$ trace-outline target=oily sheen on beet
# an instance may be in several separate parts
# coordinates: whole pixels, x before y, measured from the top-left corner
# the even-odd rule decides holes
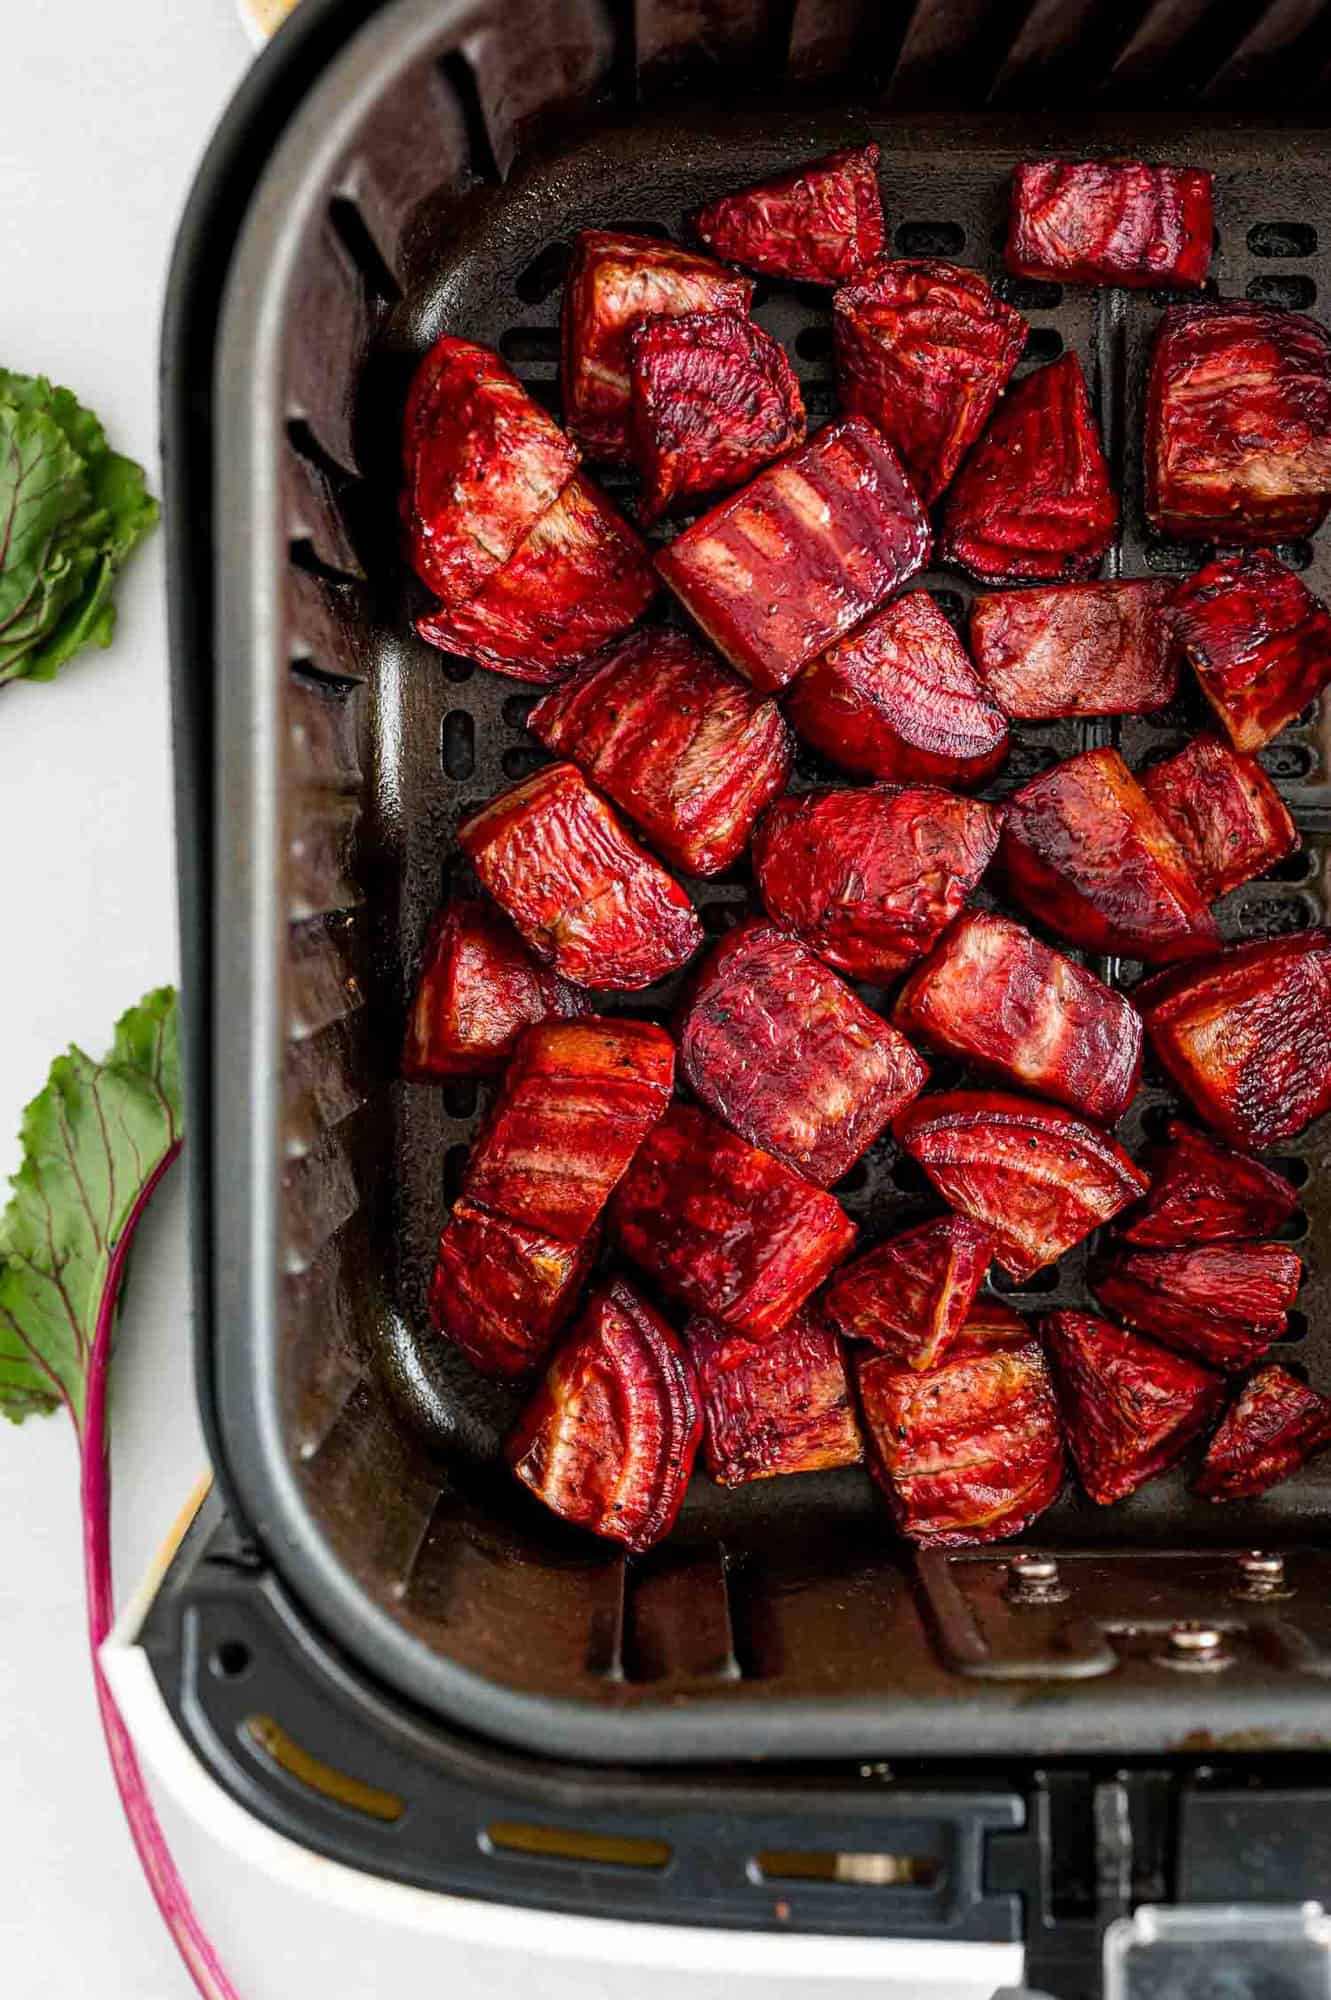
[[[1092,1285],[1100,1300],[1130,1324],[1219,1369],[1230,1371],[1248,1366],[1287,1331],[1286,1313],[1298,1293],[1303,1268],[1296,1252],[1281,1244],[1224,1242],[1165,1249],[1116,1247],[1092,1271]]]
[[[457,838],[483,884],[507,912],[535,954],[575,983],[601,990],[637,990],[683,965],[702,941],[701,923],[680,886],[633,838],[571,763],[557,763],[541,770],[492,801],[460,826]]]
[[[745,1138],[788,1163],[821,1187],[837,1182],[925,1084],[927,1069],[902,1035],[862,1003],[849,986],[794,935],[755,918],[723,937],[694,978],[678,1026],[681,1071],[696,1096]]]
[[[592,1011],[589,998],[535,958],[500,910],[475,898],[453,898],[430,924],[408,1026],[403,1059],[403,1075],[418,1079],[494,1073],[505,1066],[523,1027],[551,1018],[570,1018]]]
[[[803,282],[831,284],[856,276],[881,255],[886,235],[877,174],[879,147],[871,144],[843,149],[705,205],[696,218],[698,236],[721,258],[766,275]]]
[[[699,1384],[704,1416],[704,1458],[709,1473],[722,1485],[733,1486],[768,1477],[834,1469],[860,1462],[862,1447],[840,1345],[834,1333],[812,1311],[805,1310],[770,1338],[757,1343],[696,1315],[687,1322],[686,1339]]]
[[[1148,712],[1172,700],[1178,681],[1177,645],[1165,614],[1171,591],[1169,584],[1148,580],[1073,584],[982,594],[972,602],[969,642],[979,680],[1007,716],[1027,720]]]
[[[856,1230],[833,1197],[694,1106],[675,1103],[641,1147],[613,1202],[611,1223],[622,1250],[667,1292],[692,1310],[754,1339],[762,1340],[786,1325],[853,1244]]]
[[[994,1232],[996,1260],[1015,1278],[1025,1278],[1057,1258],[1146,1192],[1146,1178],[1113,1139],[1060,1107],[1001,1092],[959,1090],[921,1097],[893,1123],[900,1145],[917,1161],[951,1207]]]
[[[593,1295],[574,1332],[559,1349],[506,1447],[515,1476],[545,1505],[566,1520],[641,1553],[663,1538],[673,1525],[686,1490],[701,1431],[701,1412],[697,1383],[689,1357],[667,1322],[623,1280],[616,1279]]]
[[[1124,1241],[1147,1247],[1185,1247],[1200,1243],[1261,1238],[1277,1234],[1298,1209],[1297,1191],[1278,1173],[1259,1162],[1223,1146],[1180,1120],[1171,1120],[1163,1140],[1150,1148],[1139,1163],[1150,1176],[1150,1192],[1121,1232]]]
[[[1006,761],[1009,731],[1003,714],[984,688],[950,623],[927,592],[914,590],[897,599],[809,665],[790,687],[786,710],[797,731],[826,757],[849,770],[901,782],[931,782],[966,788],[980,784]]]
[[[987,583],[1067,581],[1093,576],[1113,538],[1119,516],[1085,383],[1077,356],[1069,351],[1012,386],[952,485],[945,501],[939,555]]]
[[[1008,269],[1019,276],[1129,287],[1202,286],[1212,254],[1212,176],[1205,171],[1124,160],[1067,161],[1050,159],[1023,163],[1015,169],[1005,259]]]
[[[886,1240],[835,1275],[822,1300],[823,1315],[844,1337],[865,1342],[917,1370],[933,1367],[963,1332],[994,1252],[992,1232],[958,1214],[929,1221]]]
[[[1193,739],[1182,751],[1142,773],[1142,788],[1181,848],[1204,897],[1208,902],[1268,871],[1298,845],[1298,832],[1279,794],[1257,761],[1236,751],[1215,736],[1204,734]]]
[[[1135,1095],[1142,1065],[1143,1027],[1134,1006],[1088,970],[1046,944],[1012,920],[993,911],[965,910],[902,985],[892,1017],[908,1038],[1078,1110],[1104,1124],[1115,1124]]]
[[[981,274],[947,262],[927,260],[885,260],[835,294],[833,328],[842,408],[873,423],[891,441],[923,501],[931,505],[950,482],[964,456],[979,435],[1023,352],[1028,329],[1022,315],[999,299]]]
[[[598,1249],[595,1231],[579,1242],[563,1241],[541,1229],[484,1211],[464,1200],[457,1201],[440,1239],[429,1299],[431,1322],[483,1374],[498,1377],[521,1376],[537,1365],[573,1312]]]
[[[998,817],[991,807],[937,788],[880,785],[849,790],[816,790],[776,800],[756,826],[752,852],[754,874],[764,906],[776,921],[795,930],[823,959],[855,978],[885,982],[930,948],[982,876],[998,844]]]
[[[775,701],[763,697],[687,634],[654,627],[629,636],[539,702],[528,717],[530,731],[551,750],[574,759],[639,828],[670,864],[692,874],[711,875],[731,865],[744,849],[758,813],[785,787],[791,760],[790,736]]]
[[[1086,1494],[1097,1504],[1106,1505],[1124,1499],[1174,1464],[1217,1412],[1225,1392],[1222,1378],[1171,1351],[1094,1315],[1076,1311],[1060,1311],[1043,1318],[1041,1325],[1054,1366],[1059,1406],[1070,1452]]]
[[[1269,551],[1256,550],[1211,561],[1177,586],[1171,600],[1170,620],[1214,712],[1238,752],[1255,752],[1295,720],[1331,680],[1331,615],[1291,570]]]
[[[1316,1453],[1331,1445],[1331,1402],[1278,1364],[1270,1363],[1255,1372],[1224,1416],[1209,1446],[1193,1490],[1215,1501],[1258,1496],[1292,1475]]]
[[[1085,751],[1040,774],[1011,798],[1004,815],[999,862],[1012,898],[1030,915],[1084,949],[1102,953],[1122,953],[1155,962],[1212,952],[1220,940],[1215,922],[1179,846],[1116,750],[1106,747]]]

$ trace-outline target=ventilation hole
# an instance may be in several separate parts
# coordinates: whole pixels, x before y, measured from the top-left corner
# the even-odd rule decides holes
[[[759,280],[754,283],[754,288],[751,296],[749,309],[750,315],[754,314],[769,303],[774,295],[773,287]]]
[[[1060,1279],[1058,1267],[1054,1265],[1041,1268],[1026,1279],[1017,1279],[1000,1270],[994,1272],[993,1281],[995,1288],[1003,1293],[1013,1295],[1034,1294],[1045,1295],[1057,1289]]]
[[[391,304],[402,298],[401,287],[378,247],[355,203],[346,196],[334,196],[329,203],[329,219],[334,231],[361,277],[368,293],[384,303]]]
[[[525,304],[535,305],[554,295],[562,286],[572,261],[571,246],[555,241],[542,249],[523,270],[516,279],[514,289],[519,299]]]
[[[542,747],[523,745],[509,748],[502,755],[501,766],[505,775],[513,779],[522,779],[553,761],[550,753]]]
[[[476,74],[466,56],[458,49],[443,56],[439,62],[440,73],[457,100],[463,119],[472,170],[482,180],[498,181],[502,179],[481,100]]]
[[[1246,287],[1246,298],[1278,309],[1307,311],[1316,302],[1317,286],[1312,278],[1304,274],[1287,273],[1259,275],[1250,280]]]
[[[931,1183],[921,1167],[910,1156],[902,1155],[893,1164],[891,1171],[892,1182],[902,1193],[921,1194],[931,1191]]]
[[[1297,934],[1316,921],[1316,913],[1307,898],[1263,898],[1249,897],[1239,903],[1235,916],[1237,928],[1246,940],[1269,939]]]
[[[1025,742],[1014,743],[1003,775],[1007,780],[1020,781],[1031,778],[1052,767],[1058,761],[1058,754],[1052,747]]]
[[[832,417],[837,411],[837,396],[835,387],[830,383],[801,383],[801,390],[807,416],[811,419]]]
[[[285,426],[287,439],[293,450],[315,468],[334,488],[346,486],[351,476],[343,466],[325,450],[304,418],[290,418]]]
[[[1278,1173],[1295,1188],[1305,1185],[1309,1177],[1310,1169],[1306,1160],[1298,1156],[1278,1156],[1266,1162],[1274,1172]]]
[[[558,364],[560,357],[560,334],[558,328],[518,326],[506,330],[500,337],[499,350],[505,360],[514,365],[529,364]]]
[[[959,224],[949,221],[920,221],[903,223],[896,228],[894,239],[896,250],[905,256],[954,258],[964,250],[966,241],[965,231]]]
[[[1263,748],[1259,753],[1259,762],[1272,777],[1286,780],[1306,777],[1313,768],[1315,759],[1312,749],[1305,745],[1278,741]]]
[[[826,360],[832,357],[834,350],[834,342],[832,328],[824,326],[809,326],[802,329],[796,336],[794,343],[794,352],[804,360]]]
[[[1285,565],[1296,571],[1303,571],[1310,567],[1314,559],[1315,551],[1312,542],[1307,540],[1298,540],[1276,545],[1274,552]]]
[[[1271,259],[1303,258],[1315,254],[1318,246],[1317,230],[1313,225],[1301,222],[1261,222],[1253,225],[1248,232],[1247,247],[1252,256]]]
[[[993,288],[998,297],[1021,311],[1052,310],[1060,306],[1064,297],[1062,285],[1056,282],[1017,277],[1006,273],[995,281]]]
[[[736,903],[712,902],[700,906],[698,913],[704,928],[710,935],[721,935],[733,928],[743,915],[743,905]]]
[[[238,1680],[248,1673],[252,1664],[252,1655],[250,1649],[244,1642],[237,1640],[222,1640],[214,1649],[210,1662],[212,1672],[219,1679]]]
[[[452,710],[444,716],[441,731],[441,759],[445,775],[456,782],[472,777],[475,766],[475,728],[472,716],[466,710]]]
[[[939,1857],[928,1855],[828,1850],[762,1850],[751,1860],[749,1872],[758,1882],[827,1882],[845,1886],[882,1887],[928,1887],[937,1883],[943,1865]]]
[[[502,710],[503,720],[510,728],[526,728],[531,711],[541,697],[539,693],[534,692],[530,694],[514,695],[504,699]]]
[[[1167,285],[1151,288],[1147,295],[1151,302],[1162,308],[1195,305],[1200,299],[1217,297],[1218,287],[1213,279],[1208,278],[1199,286],[1175,286]]]
[[[288,1776],[329,1801],[390,1825],[402,1819],[407,1807],[400,1796],[368,1784],[324,1762],[297,1743],[270,1715],[251,1715],[244,1720],[243,1733],[253,1747],[278,1766]]]
[[[309,537],[302,537],[289,541],[288,558],[293,567],[322,581],[338,585],[357,581],[351,573],[322,560]]]
[[[479,1087],[477,1079],[460,1077],[446,1080],[442,1087],[442,1097],[446,1113],[453,1119],[468,1119],[474,1115],[478,1101]]]
[[[1268,869],[1265,879],[1290,883],[1303,883],[1313,879],[1317,868],[1317,856],[1306,849],[1298,849]]]
[[[444,1156],[443,1169],[443,1187],[445,1204],[450,1207],[455,1203],[460,1193],[470,1149],[465,1143],[458,1143],[448,1148]]]
[[[1022,360],[1037,364],[1044,364],[1057,359],[1064,352],[1064,343],[1061,333],[1054,327],[1032,327],[1028,333],[1023,351]]]
[[[663,1869],[671,1860],[673,1848],[666,1842],[651,1838],[518,1822],[492,1821],[478,1837],[483,1851],[514,1853],[541,1859],[655,1870]]]
[[[527,392],[546,412],[558,418],[560,414],[560,385],[557,377],[546,378],[536,377],[524,383]],[[602,478],[601,483],[605,487],[608,483]]]
[[[929,594],[938,608],[955,628],[960,629],[965,621],[967,608],[965,600],[959,592],[941,588],[930,590]]]
[[[1287,1315],[1286,1331],[1282,1337],[1282,1344],[1293,1344],[1305,1340],[1308,1330],[1308,1318],[1301,1310],[1290,1310]]]
[[[1187,574],[1202,561],[1202,557],[1198,549],[1187,544],[1149,540],[1146,545],[1144,553],[1147,567],[1155,573],[1176,574]]]
[[[461,684],[471,679],[475,671],[475,663],[461,655],[438,652],[436,655],[439,668],[450,683]]]
[[[1298,1209],[1288,1219],[1278,1233],[1279,1240],[1290,1243],[1301,1242],[1307,1235],[1310,1227],[1309,1218],[1305,1211]]]
[[[1002,252],[1006,250],[1009,234],[1009,225],[1006,220],[994,226],[990,235],[990,244],[995,251]]]

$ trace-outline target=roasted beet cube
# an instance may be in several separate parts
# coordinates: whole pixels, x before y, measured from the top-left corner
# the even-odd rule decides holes
[[[976,1346],[1001,1345],[1025,1339],[1028,1333],[1027,1320],[1019,1313],[991,1294],[980,1293],[977,1297],[964,1323],[961,1339],[964,1344]]]
[[[571,1018],[590,1011],[589,998],[549,968],[538,963],[502,914],[489,903],[457,897],[436,916],[427,938],[404,1048],[403,1074],[418,1079],[492,1073],[504,1068],[523,1027],[552,1018]]]
[[[923,1086],[928,1071],[906,1040],[876,1014],[798,938],[761,920],[750,920],[724,937],[695,977],[679,1025],[680,1068],[696,1096],[750,1142],[781,1158],[821,1187],[837,1182]]]
[[[1165,614],[1171,586],[1160,581],[1107,581],[984,594],[973,600],[970,627],[971,650],[981,682],[1007,716],[1027,720],[1149,712],[1172,699],[1178,683],[1178,649]]]
[[[1276,1243],[1207,1243],[1184,1248],[1141,1249],[1119,1246],[1096,1266],[1091,1279],[1098,1299],[1130,1324],[1215,1367],[1231,1371],[1247,1366],[1287,1332],[1286,1314],[1299,1289],[1303,1269],[1296,1251]]]
[[[1020,164],[1015,170],[1005,259],[1008,269],[1019,276],[1139,288],[1164,285],[1201,287],[1206,278],[1213,247],[1212,177],[1208,172],[1118,160],[1071,162],[1051,159]]]
[[[644,484],[642,516],[649,521],[745,482],[769,461],[804,441],[806,425],[800,387],[780,344],[740,312],[722,311],[648,317],[630,337],[632,451]]]
[[[577,984],[600,990],[638,990],[683,965],[702,941],[702,926],[680,885],[628,833],[614,813],[570,763],[559,763],[543,768],[484,807],[460,826],[458,840],[484,885],[507,912],[535,954]]]
[[[507,676],[539,684],[556,681],[634,623],[656,595],[657,582],[644,544],[591,482],[579,473],[541,517],[502,569],[497,570],[466,603],[441,607],[415,624],[421,638],[447,652],[461,654]]]
[[[770,276],[812,283],[834,284],[856,276],[881,255],[886,234],[877,176],[879,148],[871,143],[862,147],[843,149],[734,194],[722,196],[702,209],[696,220],[699,237],[722,258]]]
[[[1156,334],[1148,380],[1145,446],[1145,507],[1150,524],[1165,535],[1230,543],[1271,543],[1315,532],[1331,503],[1331,333],[1306,315],[1250,302],[1227,300],[1167,309]]]
[[[505,564],[566,487],[577,467],[579,452],[493,351],[446,335],[435,343],[416,371],[408,398],[404,429],[405,492],[403,502],[413,565],[424,582],[447,604],[465,603]]]
[[[1002,914],[967,909],[945,933],[928,957],[911,972],[896,999],[892,1018],[908,1037],[1108,1124],[1118,1121],[1136,1093],[1142,1064],[1143,1028],[1134,1006],[1091,973]]]
[[[1006,718],[984,689],[950,623],[926,591],[904,594],[808,666],[789,690],[788,713],[797,730],[825,756],[849,770],[902,782],[923,781],[967,787],[981,783],[1003,763],[1009,750]]]
[[[1225,1389],[1221,1378],[1170,1351],[1089,1313],[1059,1310],[1041,1322],[1054,1363],[1059,1403],[1069,1448],[1082,1484],[1091,1499],[1103,1506],[1125,1498],[1172,1465],[1217,1412]]]
[[[505,1449],[514,1474],[549,1508],[565,1520],[640,1552],[660,1541],[672,1527],[686,1491],[702,1427],[698,1384],[688,1355],[667,1322],[624,1281],[616,1279],[593,1294],[574,1332],[559,1349]]]
[[[537,704],[527,726],[548,748],[576,760],[671,864],[691,874],[711,875],[731,865],[745,848],[758,813],[785,787],[792,757],[789,735],[775,701],[764,698],[687,635],[660,627],[632,635]]]
[[[875,424],[894,446],[921,499],[930,505],[950,482],[964,456],[979,435],[1023,351],[1028,328],[1022,315],[1001,301],[980,273],[937,260],[891,260],[880,264],[834,296],[834,334],[842,408]]]
[[[1277,1234],[1297,1211],[1298,1197],[1290,1183],[1267,1166],[1224,1147],[1176,1119],[1170,1122],[1165,1139],[1150,1149],[1140,1163],[1150,1176],[1150,1189],[1142,1205],[1121,1232],[1125,1241],[1148,1247],[1174,1247],[1221,1241],[1253,1239]]]
[[[1210,901],[1268,871],[1298,845],[1299,835],[1282,800],[1259,763],[1213,736],[1202,734],[1173,757],[1146,770],[1141,780],[1144,791],[1182,850],[1204,897]]]
[[[991,1232],[959,1215],[948,1215],[925,1223],[885,1241],[836,1275],[824,1296],[821,1309],[832,1325],[846,1338],[865,1341],[915,1370],[932,1368],[959,1337],[968,1338],[967,1321],[994,1252],[994,1240]]]
[[[771,1476],[833,1469],[860,1462],[863,1453],[839,1341],[814,1313],[805,1310],[767,1340],[755,1342],[695,1315],[685,1330],[699,1385],[704,1415],[704,1455],[708,1471],[723,1485],[732,1486]]]
[[[933,787],[900,788],[884,785],[851,790],[816,790],[776,800],[757,825],[752,851],[755,876],[765,908],[777,922],[794,929],[825,960],[856,978],[885,982],[930,948],[982,876],[998,844],[999,821],[991,807]]]
[[[538,1228],[562,1240],[578,1243],[590,1231],[641,1142],[669,1104],[674,1080],[674,1049],[666,1030],[651,1023],[593,1017],[584,1020],[541,1024],[524,1031],[467,1165],[461,1196],[474,1206]]]
[[[579,1244],[560,1240],[534,1227],[479,1210],[466,1201],[458,1201],[441,1236],[430,1295],[431,1321],[483,1374],[504,1377],[518,1376],[537,1364],[572,1313],[596,1252],[595,1231]]]
[[[939,554],[986,582],[1075,580],[1093,576],[1113,538],[1119,516],[1085,383],[1077,356],[1069,351],[1010,388],[985,432],[960,471],[947,496]]]
[[[1158,1058],[1201,1116],[1237,1147],[1261,1150],[1298,1132],[1331,1106],[1331,932],[1318,928],[1292,936],[1234,946],[1201,966],[1176,969],[1147,981],[1134,996]]]
[[[1274,554],[1260,550],[1215,560],[1178,585],[1171,601],[1171,622],[1217,716],[1237,751],[1255,752],[1297,718],[1331,680],[1331,614]]]
[[[895,1121],[896,1136],[953,1208],[994,1232],[996,1260],[1013,1276],[1022,1280],[1060,1256],[1147,1191],[1146,1177],[1111,1138],[1060,1107],[1005,1093],[959,1090],[920,1098]]]
[[[714,644],[754,685],[767,692],[783,686],[827,646],[861,621],[925,563],[930,547],[929,522],[891,447],[866,422],[853,419],[824,428],[804,447],[760,473],[748,486],[715,507],[658,554],[659,573]]]
[[[1214,952],[1220,938],[1214,920],[1179,846],[1116,750],[1105,747],[1085,751],[1041,773],[1012,797],[1004,814],[999,860],[1011,896],[1029,915],[1089,952],[1125,954],[1153,962]]]
[[[836,1201],[775,1157],[752,1146],[708,1114],[677,1102],[651,1133],[617,1191],[612,1208],[612,1222],[622,1248],[668,1292],[696,1312],[759,1341],[785,1326],[855,1241],[855,1229]]]
[[[943,1547],[983,1543],[1018,1534],[1056,1499],[1064,1477],[1064,1456],[1052,1383],[1039,1342],[1024,1340],[955,1345],[938,1366],[920,1372],[884,1354],[858,1362],[857,1375],[869,1460],[901,1533],[916,1544]]]
[[[563,295],[561,387],[565,421],[574,438],[595,458],[619,463],[631,462],[630,407],[630,334],[648,316],[706,313],[723,309],[746,314],[754,285],[708,258],[651,237],[590,230],[579,233]]]
[[[1331,1444],[1331,1402],[1277,1364],[1268,1364],[1253,1374],[1227,1412],[1210,1443],[1193,1490],[1209,1499],[1222,1500],[1257,1496],[1292,1475],[1314,1454]]]

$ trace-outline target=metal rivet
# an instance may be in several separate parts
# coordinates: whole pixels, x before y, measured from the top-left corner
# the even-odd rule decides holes
[[[1005,1594],[1010,1602],[1025,1604],[1043,1604],[1063,1602],[1069,1594],[1061,1579],[1058,1563],[1053,1557],[1020,1550],[1008,1561]]]
[[[1288,1596],[1284,1557],[1278,1553],[1255,1550],[1239,1553],[1236,1564],[1241,1580],[1234,1594],[1245,1599],[1261,1599]]]
[[[1224,1632],[1218,1627],[1196,1621],[1185,1621],[1173,1625],[1168,1631],[1165,1649],[1155,1657],[1162,1663],[1182,1670],[1203,1671],[1217,1670],[1230,1664],[1233,1656],[1226,1646]]]

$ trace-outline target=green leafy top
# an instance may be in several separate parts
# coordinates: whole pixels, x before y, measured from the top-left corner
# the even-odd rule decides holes
[[[116,614],[111,599],[115,576],[137,543],[158,520],[158,505],[147,491],[143,468],[109,449],[101,423],[68,391],[45,380],[0,369],[0,684],[21,677],[48,679],[83,646],[109,644]]]
[[[24,1158],[12,1182],[13,1195],[0,1220],[0,1412],[16,1421],[64,1403],[81,1426],[89,1360],[118,1292],[125,1248],[140,1211],[179,1145],[182,1126],[176,996],[171,988],[151,992],[118,1021],[111,1053],[99,1064],[75,1047],[53,1062],[45,1089],[27,1106],[20,1131]]]

